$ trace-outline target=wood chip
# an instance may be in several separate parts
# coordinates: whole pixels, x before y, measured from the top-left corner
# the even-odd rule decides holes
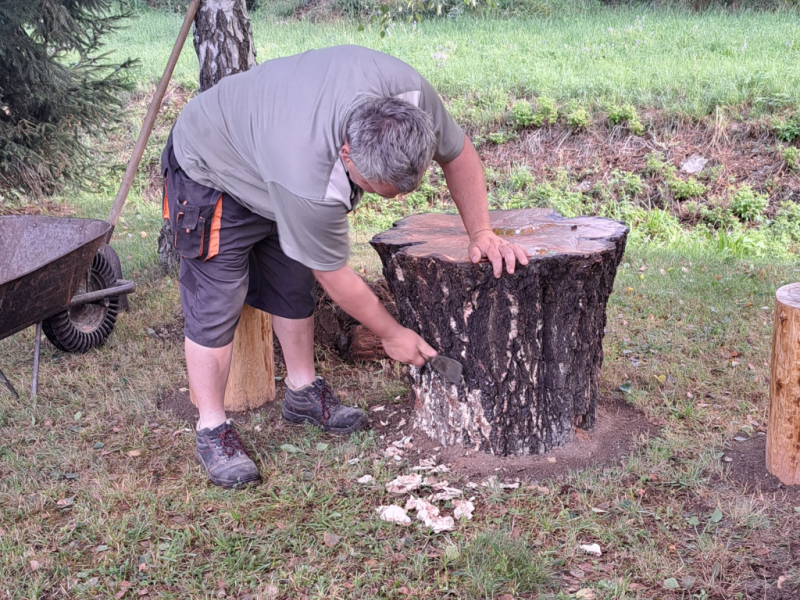
[[[421,476],[417,474],[411,474],[413,475],[400,476],[385,485],[388,492],[396,494],[403,494],[417,489],[420,487],[422,480]]]
[[[409,525],[411,521],[406,512],[402,507],[395,505],[391,505],[387,506],[381,506],[376,509],[381,520],[402,525]]]

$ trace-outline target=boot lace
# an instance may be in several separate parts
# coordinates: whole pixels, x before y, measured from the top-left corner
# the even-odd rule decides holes
[[[333,393],[329,386],[322,380],[316,382],[315,386],[318,392],[318,397],[322,407],[322,416],[324,421],[326,421],[330,418],[331,410],[340,405],[340,401]]]
[[[244,446],[235,429],[230,428],[223,431],[219,434],[219,438],[223,452],[227,455],[228,458],[232,458],[240,450],[244,455],[248,455]]]

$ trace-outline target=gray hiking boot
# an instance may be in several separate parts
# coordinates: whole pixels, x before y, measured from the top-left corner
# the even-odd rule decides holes
[[[204,467],[211,482],[222,487],[233,488],[252,482],[260,481],[260,475],[257,467],[248,455],[230,419],[213,429],[204,429],[196,432],[196,446],[195,455],[200,464]]]
[[[340,434],[349,434],[363,428],[367,423],[366,414],[360,410],[342,405],[331,389],[322,377],[317,377],[314,382],[299,390],[295,391],[287,389],[281,412],[283,419],[294,424],[311,423],[329,432]]]

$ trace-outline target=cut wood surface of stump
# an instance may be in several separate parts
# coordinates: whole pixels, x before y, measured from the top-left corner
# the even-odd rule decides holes
[[[384,275],[394,295],[401,322],[419,333],[443,355],[459,360],[465,366],[462,385],[451,385],[428,367],[412,368],[413,388],[416,399],[416,426],[444,446],[458,445],[499,455],[541,454],[572,441],[576,427],[591,428],[595,423],[606,305],[625,246],[628,229],[622,223],[599,217],[566,218],[547,208],[489,212],[492,228],[498,235],[521,245],[531,258],[527,266],[517,265],[515,273],[495,278],[487,260],[474,265],[467,256],[468,238],[459,215],[423,214],[404,218],[388,231],[376,235],[371,242],[382,260]]]

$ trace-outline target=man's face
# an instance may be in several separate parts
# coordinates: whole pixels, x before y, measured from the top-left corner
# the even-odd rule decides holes
[[[344,162],[351,180],[366,192],[375,193],[385,198],[393,198],[400,194],[399,190],[393,185],[380,182],[374,182],[366,180],[360,173],[354,164],[350,159],[350,152],[349,143],[346,143],[341,150],[341,156]]]

